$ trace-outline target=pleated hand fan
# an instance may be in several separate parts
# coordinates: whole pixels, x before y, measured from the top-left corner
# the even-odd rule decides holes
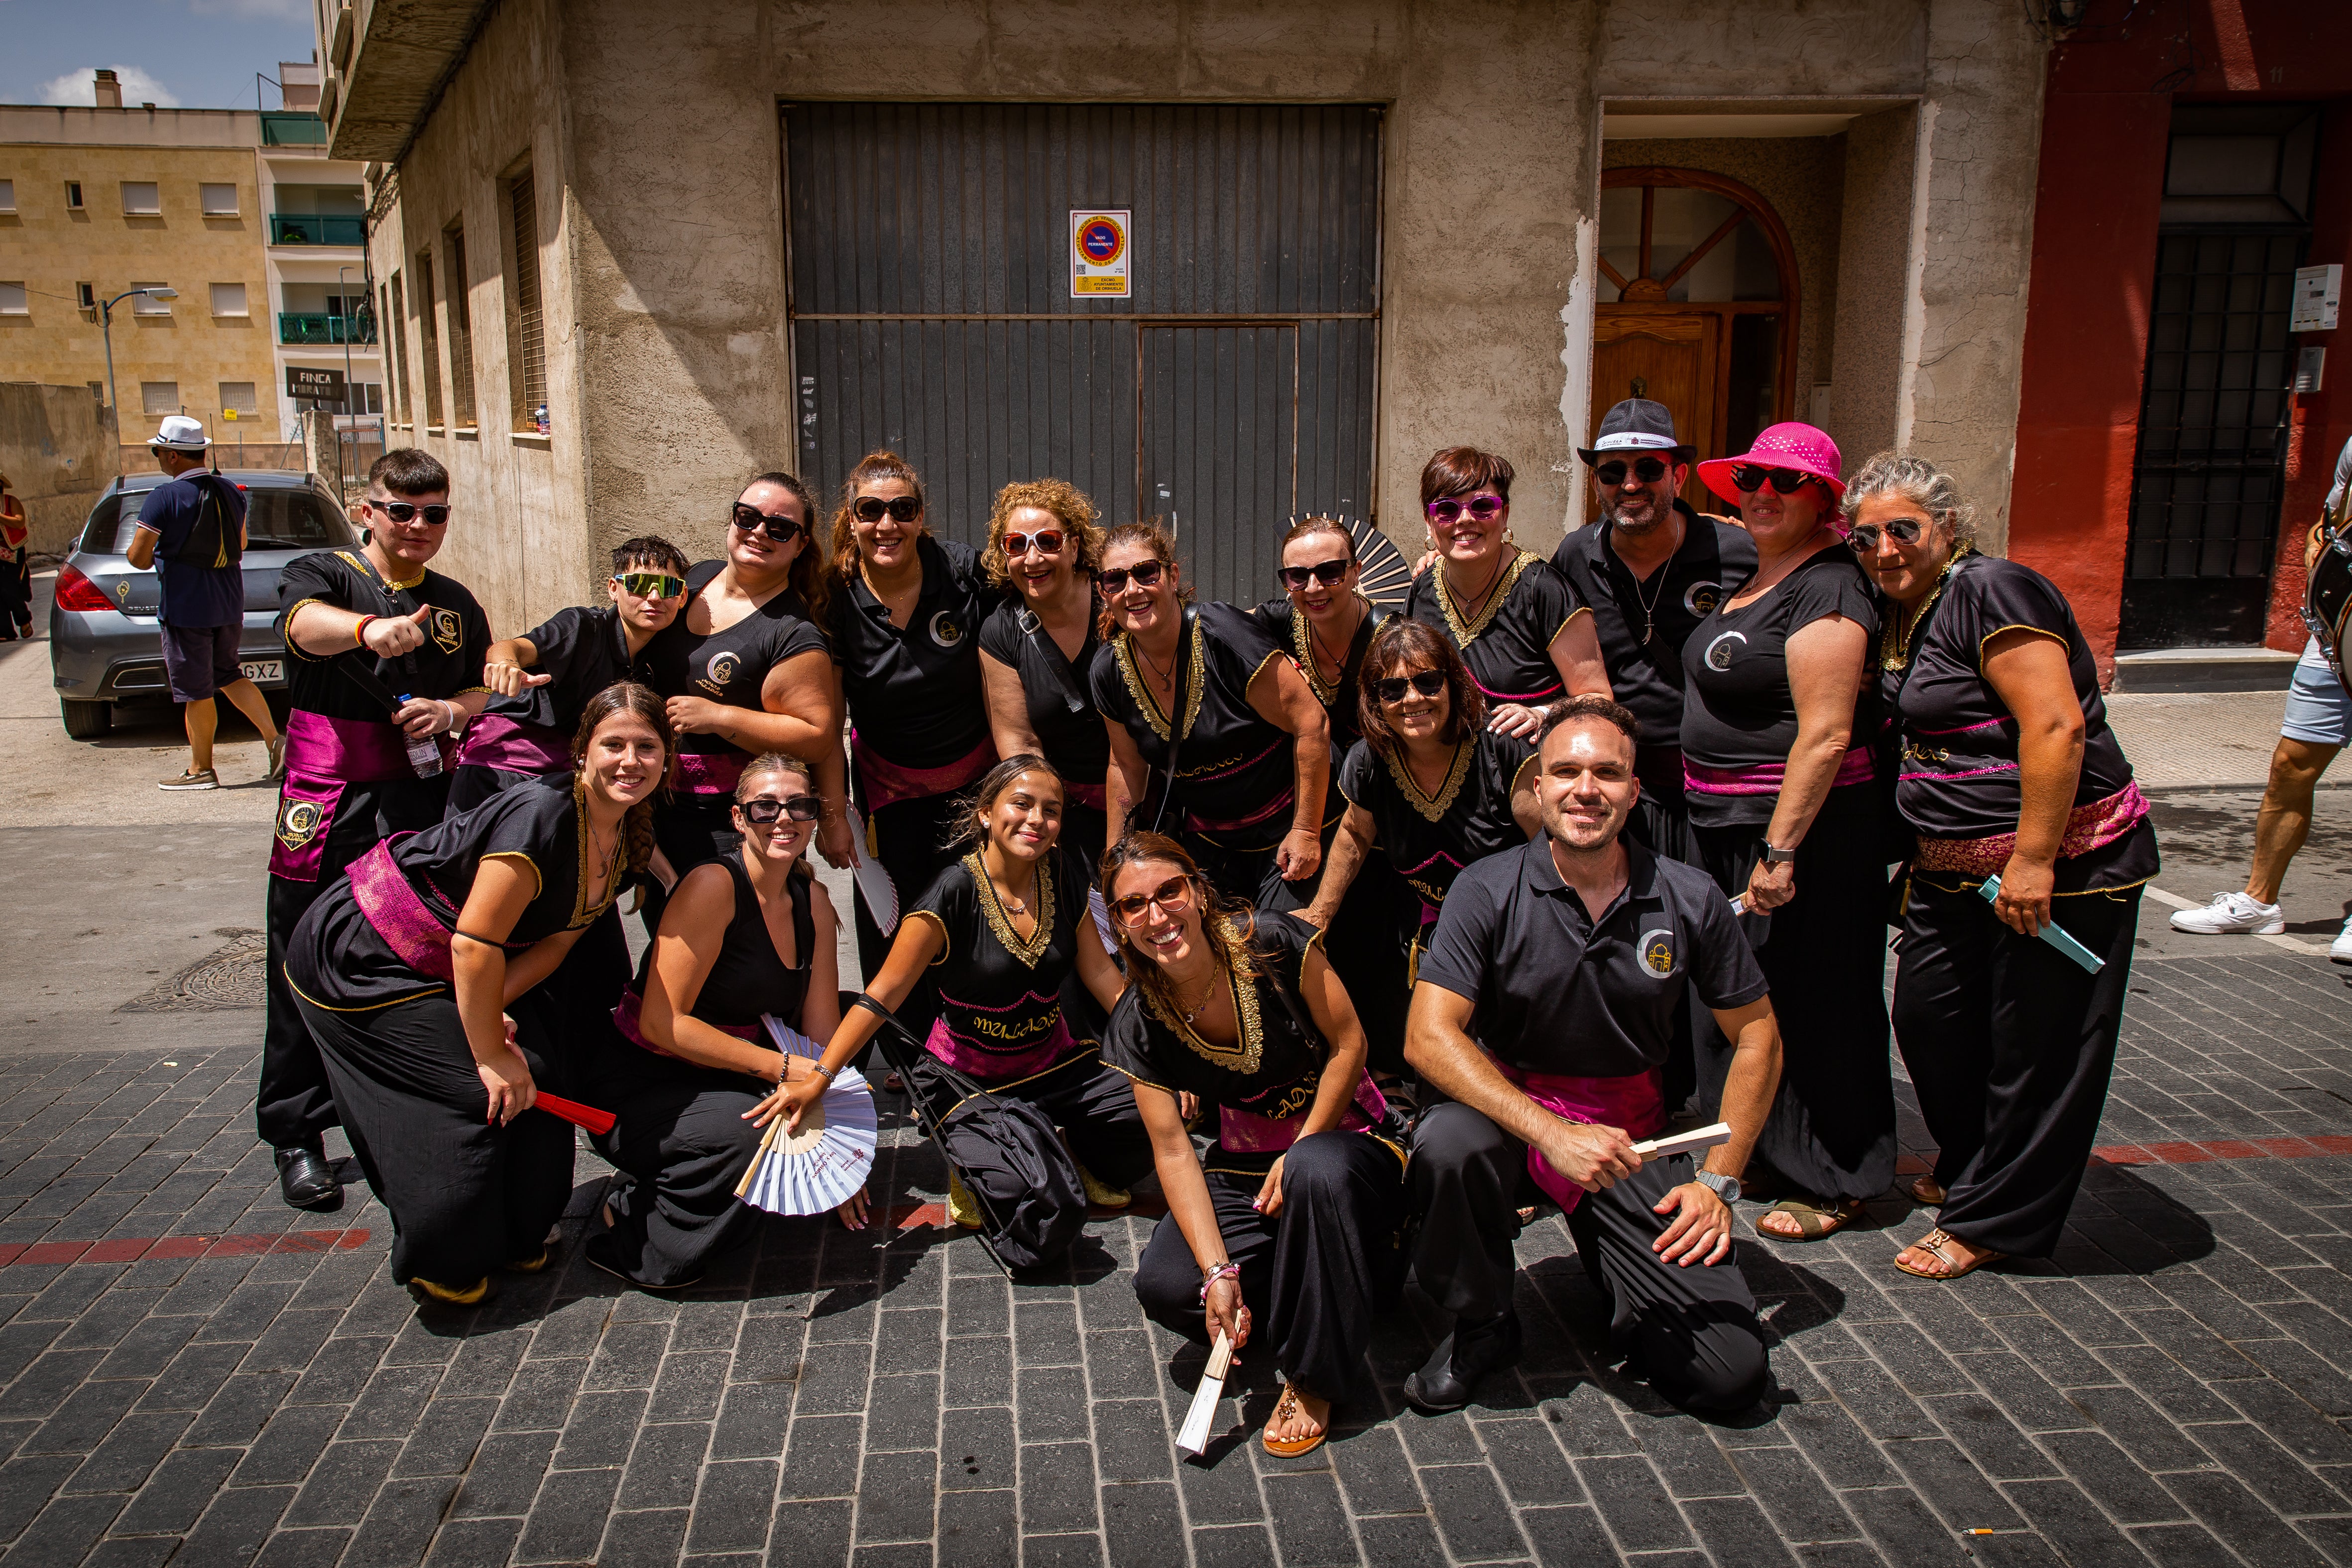
[[[854,1067],[845,1066],[822,1098],[804,1110],[797,1132],[787,1132],[784,1116],[772,1121],[735,1194],[741,1201],[768,1212],[792,1216],[831,1212],[862,1187],[875,1160],[878,1124],[870,1088]],[[776,1046],[787,1055],[819,1059],[824,1052],[817,1043],[771,1016],[762,1019]]]
[[[851,826],[856,837],[860,855],[853,871],[854,882],[879,931],[886,937],[893,934],[899,919],[898,892],[890,876],[876,856],[866,824],[851,807]]]
[[[1402,611],[1413,575],[1411,564],[1391,540],[1375,526],[1364,520],[1346,521],[1360,563],[1360,592],[1378,607],[1392,613]]]

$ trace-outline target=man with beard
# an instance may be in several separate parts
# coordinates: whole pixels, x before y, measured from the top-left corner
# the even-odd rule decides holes
[[[1643,795],[1629,831],[1659,854],[1696,866],[1699,862],[1688,828],[1679,736],[1684,700],[1681,651],[1691,632],[1757,568],[1757,549],[1744,530],[1729,521],[1698,512],[1679,498],[1696,449],[1677,442],[1673,416],[1664,405],[1637,397],[1619,403],[1606,413],[1593,447],[1577,453],[1592,472],[1601,521],[1569,533],[1551,560],[1584,604],[1591,605],[1613,696],[1639,718],[1643,738],[1636,763]]]

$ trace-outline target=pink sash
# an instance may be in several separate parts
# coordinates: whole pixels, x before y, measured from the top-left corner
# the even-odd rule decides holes
[[[850,734],[852,760],[864,793],[867,815],[903,801],[939,796],[971,784],[997,761],[992,738],[984,738],[975,749],[961,759],[941,766],[922,769],[905,767],[883,758],[852,729]]]
[[[392,851],[395,843],[410,835],[401,834],[379,842],[352,864],[347,872],[356,902],[368,921],[402,962],[420,974],[454,984],[450,933],[436,920],[396,864]]]
[[[625,989],[613,1013],[614,1024],[623,1037],[651,1053],[674,1059],[685,1060],[676,1053],[651,1042],[642,1032],[641,1018],[642,997],[633,985]],[[723,1033],[756,1044],[771,1044],[761,1026],[728,1026],[699,1020]]]
[[[568,771],[572,762],[568,739],[551,728],[522,722],[505,715],[486,714],[477,717],[468,727],[456,758],[456,765],[479,765],[508,772],[543,774]]]
[[[1276,1119],[1226,1105],[1220,1107],[1219,1148],[1233,1153],[1280,1153],[1296,1142],[1312,1103],[1311,1097],[1307,1105],[1300,1107],[1297,1115]],[[1360,1078],[1353,1100],[1344,1112],[1335,1131],[1362,1131],[1381,1126],[1389,1110],[1384,1097],[1366,1071]]]
[[[715,752],[679,752],[675,759],[672,775],[673,786],[695,795],[732,795],[749,759],[737,750]]]
[[[1066,1020],[1057,1014],[1050,1031],[1036,1044],[1012,1052],[985,1049],[953,1035],[943,1016],[936,1019],[925,1041],[926,1047],[935,1058],[988,1085],[1033,1076],[1045,1070],[1075,1052],[1078,1044],[1069,1033]],[[1053,996],[1031,994],[1013,1005],[1041,1000],[1053,1001]],[[971,1004],[954,1003],[968,1008]]]
[[[2109,844],[2134,829],[2148,814],[2150,805],[2134,780],[2114,794],[2072,809],[2059,849],[2060,859],[2075,858]],[[1982,878],[1999,874],[2015,850],[2018,836],[2012,832],[1969,839],[1919,837],[1913,863],[1915,869],[1958,873]]]
[[[1069,803],[1097,812],[1107,811],[1107,792],[1103,784],[1082,784],[1065,779],[1064,783],[1066,797]]]
[[[325,844],[347,784],[415,778],[402,731],[387,721],[335,719],[299,709],[289,712],[286,727],[285,776],[268,870],[270,875],[292,881],[315,882],[320,878]]]
[[[1758,764],[1732,769],[1716,768],[1695,763],[1686,756],[1682,761],[1686,789],[1717,795],[1778,795],[1783,786],[1786,771],[1784,763]],[[1832,788],[1869,782],[1876,776],[1874,754],[1865,747],[1849,746],[1832,780]]]
[[[1536,1104],[1567,1121],[1620,1128],[1636,1142],[1654,1136],[1664,1123],[1664,1111],[1655,1071],[1620,1077],[1592,1078],[1531,1073],[1497,1062],[1498,1070]],[[1528,1173],[1538,1187],[1560,1205],[1564,1214],[1572,1212],[1584,1194],[1583,1189],[1557,1171],[1536,1147],[1529,1145],[1527,1157]]]

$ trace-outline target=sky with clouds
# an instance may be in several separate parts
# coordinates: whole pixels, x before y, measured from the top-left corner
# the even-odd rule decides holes
[[[279,60],[309,60],[316,44],[310,0],[0,0],[0,102],[90,104],[92,70],[113,68],[122,82],[125,104],[152,101],[164,107],[246,108],[278,108],[277,89],[254,79],[257,71],[275,79]]]

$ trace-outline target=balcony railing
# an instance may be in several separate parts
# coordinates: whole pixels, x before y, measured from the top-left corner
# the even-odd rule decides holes
[[[316,112],[304,111],[264,111],[259,115],[263,144],[268,146],[295,145],[323,145],[327,140],[326,124]]]
[[[351,317],[316,313],[279,313],[278,318],[279,343],[289,345],[330,345],[346,343],[374,343],[377,340],[373,320],[367,317]]]
[[[302,245],[358,247],[365,244],[365,219],[357,216],[335,216],[303,214],[272,214],[270,217],[270,244],[284,246]]]

